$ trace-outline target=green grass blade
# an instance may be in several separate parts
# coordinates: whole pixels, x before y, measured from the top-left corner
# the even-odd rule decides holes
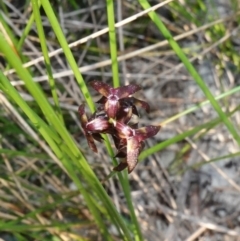
[[[143,241],[144,239],[141,230],[141,228],[137,219],[134,208],[131,195],[130,185],[128,177],[128,174],[126,170],[123,173],[123,175],[126,175],[123,178],[123,182],[124,192],[127,203],[128,206],[131,214],[131,218],[134,226],[133,233],[136,241]]]
[[[41,46],[45,64],[48,76],[50,88],[52,93],[52,95],[55,105],[57,115],[63,124],[64,122],[59,104],[59,102],[57,94],[55,80],[54,80],[52,71],[50,59],[48,55],[48,51],[46,43],[46,40],[42,24],[40,13],[39,11],[38,0],[32,0],[33,11],[37,28],[39,36]]]
[[[95,110],[95,106],[92,99],[87,87],[81,74],[71,51],[69,47],[65,37],[62,31],[58,21],[52,8],[48,0],[42,0],[41,2],[45,12],[56,36],[61,46],[70,66],[73,72],[81,90],[89,107],[92,112]]]
[[[205,95],[228,129],[240,147],[240,137],[237,131],[234,127],[233,125],[224,113],[207,86],[204,81],[198,73],[185,54],[166,27],[165,26],[158,15],[154,12],[150,12],[149,15],[153,22],[155,23],[159,30],[167,40],[168,40],[169,44],[175,52],[176,54],[185,66]],[[139,2],[144,9],[147,9],[151,7],[148,1],[146,0],[139,0]]]
[[[110,49],[111,57],[112,65],[111,63],[112,68],[113,78],[113,85],[114,87],[118,87],[119,85],[119,73],[118,69],[117,50],[117,43],[115,27],[115,20],[114,5],[114,1],[112,0],[106,0],[107,6],[107,15],[109,31],[109,37]]]
[[[34,14],[32,13],[28,20],[27,24],[24,30],[23,31],[21,37],[20,35],[20,40],[18,42],[17,47],[18,51],[20,51],[24,42],[30,31],[33,23],[34,21]],[[39,9],[41,7],[41,3],[40,0],[38,0]]]

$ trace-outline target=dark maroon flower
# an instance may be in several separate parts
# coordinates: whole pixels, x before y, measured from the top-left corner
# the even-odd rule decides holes
[[[101,98],[100,102],[104,103],[104,108],[109,118],[115,118],[118,111],[120,107],[120,102],[119,104],[120,99],[126,98],[133,94],[141,89],[140,85],[135,85],[133,84],[116,88],[114,88],[107,84],[100,81],[91,81],[91,86],[98,92],[102,95],[103,95],[103,98]]]
[[[148,114],[150,111],[150,107],[148,103],[144,101],[137,99],[134,97],[127,97],[129,98],[124,98],[120,100],[120,105],[126,108],[127,107],[132,107],[132,113],[138,116],[139,116],[136,106],[138,106],[144,109]]]
[[[139,116],[138,111],[136,107],[137,106],[143,108],[148,114],[150,111],[150,107],[148,103],[144,101],[138,99],[134,97],[128,97],[119,100],[120,108],[118,109],[122,109],[126,110],[126,108],[132,108],[132,114]],[[107,103],[107,98],[103,96],[103,97],[96,102],[96,103],[105,105],[106,101]],[[118,113],[116,114],[119,116],[122,114]]]
[[[151,125],[137,129],[134,129],[129,126],[117,121],[113,121],[114,125],[118,133],[118,137],[122,139],[126,139],[126,145],[127,143],[126,150],[126,161],[124,161],[124,163],[126,162],[127,164],[129,174],[135,167],[137,163],[138,156],[143,148],[144,146],[143,141],[147,139],[148,138],[152,137],[157,134],[160,129],[160,126],[153,126]],[[118,170],[125,166],[127,165],[125,164],[124,165],[120,163],[114,170]],[[121,154],[124,153],[123,149]]]
[[[88,121],[87,114],[86,116],[84,105],[80,105],[78,110],[80,118],[81,125],[83,129],[84,133],[84,135],[85,135],[89,146],[93,151],[97,153],[97,148],[95,144],[93,135],[89,133],[86,129],[86,125]],[[100,135],[98,136],[98,140],[102,139],[101,138],[100,134],[96,134],[96,135]]]
[[[126,140],[127,139],[121,138],[117,135],[117,133],[113,134],[115,135],[112,135],[113,140],[116,148],[118,149],[116,150],[119,150],[123,147],[127,145]]]
[[[95,152],[97,152],[97,149],[94,140],[101,141],[102,139],[100,133],[110,133],[112,128],[112,124],[109,123],[108,119],[101,115],[99,116],[97,116],[95,112],[89,120],[85,112],[85,110],[84,105],[80,105],[79,109],[78,110],[80,118],[81,125],[83,129],[85,135],[87,139],[89,147]]]
[[[131,157],[135,157],[131,155],[129,155],[127,156],[127,146],[126,146],[122,148],[123,149],[119,151],[115,157],[117,157],[124,158],[117,166],[112,169],[115,171],[121,171],[128,167],[128,173],[131,173],[135,167],[137,163],[137,159],[136,157],[129,162],[128,159],[129,161]],[[140,146],[139,149],[136,150],[137,157],[143,149],[145,145],[144,142],[140,142]],[[133,144],[131,147],[132,148],[134,148]]]
[[[131,120],[133,112],[133,108],[128,106],[124,107],[125,106],[121,106],[118,111],[116,116],[116,120],[123,123],[128,124],[129,121]]]
[[[79,110],[80,119],[83,130],[88,142],[88,144],[93,151],[97,153],[97,149],[94,140],[102,141],[102,138],[100,134],[109,134],[112,136],[117,152],[116,157],[124,159],[112,170],[121,171],[126,168],[128,168],[128,173],[132,172],[138,161],[138,156],[145,146],[144,141],[148,138],[152,137],[157,134],[160,129],[160,126],[154,126],[150,125],[145,127],[139,128],[137,123],[131,124],[132,114],[139,116],[138,113],[137,107],[141,107],[148,113],[150,110],[148,103],[130,96],[142,88],[137,85],[130,85],[114,88],[107,84],[100,81],[92,81],[91,86],[103,96],[97,103],[100,105],[95,113],[89,118],[87,116],[84,109],[84,105],[79,106]]]

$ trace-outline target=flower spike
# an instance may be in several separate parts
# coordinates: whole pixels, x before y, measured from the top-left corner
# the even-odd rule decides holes
[[[107,84],[100,81],[93,81],[89,83],[96,91],[102,95],[101,99],[97,102],[99,106],[89,119],[85,112],[84,105],[80,105],[78,110],[82,127],[89,146],[94,152],[97,152],[97,148],[95,144],[94,140],[102,142],[101,134],[110,134],[117,150],[115,157],[123,158],[121,162],[112,170],[117,171],[121,171],[127,168],[129,174],[133,171],[138,162],[138,156],[145,146],[144,141],[148,138],[155,136],[160,129],[160,126],[155,126],[151,125],[139,128],[138,127],[138,123],[133,123],[132,118],[133,114],[139,117],[137,107],[143,108],[148,114],[150,110],[149,104],[132,96],[133,94],[142,88],[138,85],[132,84],[116,88],[114,88]]]

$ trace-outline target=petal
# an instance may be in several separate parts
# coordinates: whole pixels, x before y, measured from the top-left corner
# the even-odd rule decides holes
[[[132,108],[130,107],[123,107],[119,108],[119,109],[116,117],[117,121],[127,124],[130,120],[132,116]]]
[[[119,108],[119,102],[116,100],[108,100],[105,104],[104,108],[109,118],[115,118]]]
[[[86,114],[85,113],[85,105],[83,104],[79,106],[78,111],[80,115]]]
[[[105,104],[107,100],[108,99],[104,96],[100,98],[96,103],[101,104]]]
[[[140,142],[148,138],[152,137],[158,133],[160,129],[160,126],[156,126],[148,125],[150,126],[143,127],[135,130],[135,136],[138,140]]]
[[[95,140],[99,142],[103,142],[101,141],[104,140],[102,136],[98,133],[93,133],[92,136],[94,139]]]
[[[125,167],[126,169],[128,165],[126,161],[123,161],[119,163],[118,166],[114,167],[113,170],[116,171],[120,172],[121,171],[125,169]]]
[[[118,136],[114,134],[115,135],[112,135],[113,140],[116,148],[119,150],[123,147],[127,145],[127,140],[125,139],[119,138],[119,136]]]
[[[138,85],[130,84],[132,85],[128,85],[112,89],[111,92],[114,95],[118,96],[118,98],[124,98],[128,97],[141,89],[142,88]]]
[[[133,114],[136,114],[134,115],[139,116],[137,109],[135,105],[132,106]]]
[[[102,118],[97,118],[92,120],[86,124],[86,130],[92,133],[102,133],[108,129],[112,128],[111,127],[111,124],[106,119]]]
[[[116,153],[115,157],[122,158],[126,158],[127,154],[127,144],[126,139],[122,139],[120,140],[125,140],[125,141],[124,143],[120,143],[117,154]]]
[[[89,146],[93,151],[97,153],[98,151],[96,146],[92,135],[88,133],[86,133],[86,138]]]
[[[127,98],[121,99],[120,101],[121,105],[128,106],[132,106],[133,110],[133,114],[138,115],[138,110],[137,112],[136,106],[138,106],[144,109],[148,114],[150,111],[150,107],[148,103],[144,101],[138,99],[134,97],[129,97]]]
[[[139,153],[144,149],[145,145],[145,143],[144,142],[140,142],[141,146],[140,144],[140,148]]]
[[[118,121],[114,121],[114,124],[116,131],[117,129],[118,135],[120,138],[128,138],[133,136],[134,132],[134,130],[132,128],[125,124]]]
[[[133,97],[131,97],[132,100],[134,105],[136,105],[144,109],[145,109],[145,110],[148,114],[150,111],[150,107],[148,103],[144,101],[137,99]]]
[[[128,169],[128,173],[131,173],[137,164],[138,160],[138,156],[140,152],[141,144],[134,136],[133,138],[129,138],[127,141],[127,159]]]
[[[88,121],[88,120],[87,116],[85,112],[85,108],[84,104],[83,104],[79,106],[78,111],[80,118],[81,125],[84,130],[86,125]]]
[[[120,140],[117,150],[118,148],[118,151],[116,155],[114,156],[120,158],[125,158],[127,155],[127,139],[120,139]]]
[[[115,158],[126,158],[127,154],[126,150],[122,150],[118,151],[118,152],[115,156]],[[125,149],[126,149],[126,148],[125,147]]]
[[[110,89],[111,89],[113,88],[109,85],[103,82],[99,81],[91,81],[90,84],[94,89],[102,95],[106,97],[108,97],[110,93]]]

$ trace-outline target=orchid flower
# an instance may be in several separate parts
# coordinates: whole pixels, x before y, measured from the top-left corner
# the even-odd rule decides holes
[[[114,126],[118,134],[119,138],[124,139],[126,139],[126,161],[124,165],[120,163],[119,166],[115,167],[115,171],[116,170],[122,169],[125,165],[125,167],[128,167],[128,171],[130,174],[135,167],[137,163],[138,156],[143,148],[145,144],[142,142],[148,138],[152,137],[157,134],[160,129],[160,126],[155,126],[151,125],[137,129],[134,129],[127,125],[123,123],[116,121],[113,120]]]
[[[124,98],[120,100],[120,105],[126,107],[124,108],[128,107],[132,107],[132,111],[135,115],[139,116],[136,106],[138,106],[144,109],[148,114],[150,111],[150,107],[148,103],[144,101],[137,99],[134,97],[127,97],[129,98]]]
[[[88,118],[85,112],[85,110],[84,105],[80,105],[79,109],[78,110],[80,118],[81,125],[83,129],[85,135],[89,146],[94,152],[98,152],[94,140],[101,141],[102,139],[100,133],[109,133],[112,127],[108,120],[102,116],[98,117],[97,117],[95,112],[92,117],[88,120]]]
[[[140,85],[135,85],[133,84],[116,88],[114,88],[107,84],[100,81],[91,81],[90,84],[96,91],[100,93],[104,97],[99,101],[101,102],[105,102],[104,105],[104,109],[106,112],[109,118],[115,118],[118,111],[120,107],[120,105],[119,101],[124,98],[126,98],[133,94],[141,89]]]

